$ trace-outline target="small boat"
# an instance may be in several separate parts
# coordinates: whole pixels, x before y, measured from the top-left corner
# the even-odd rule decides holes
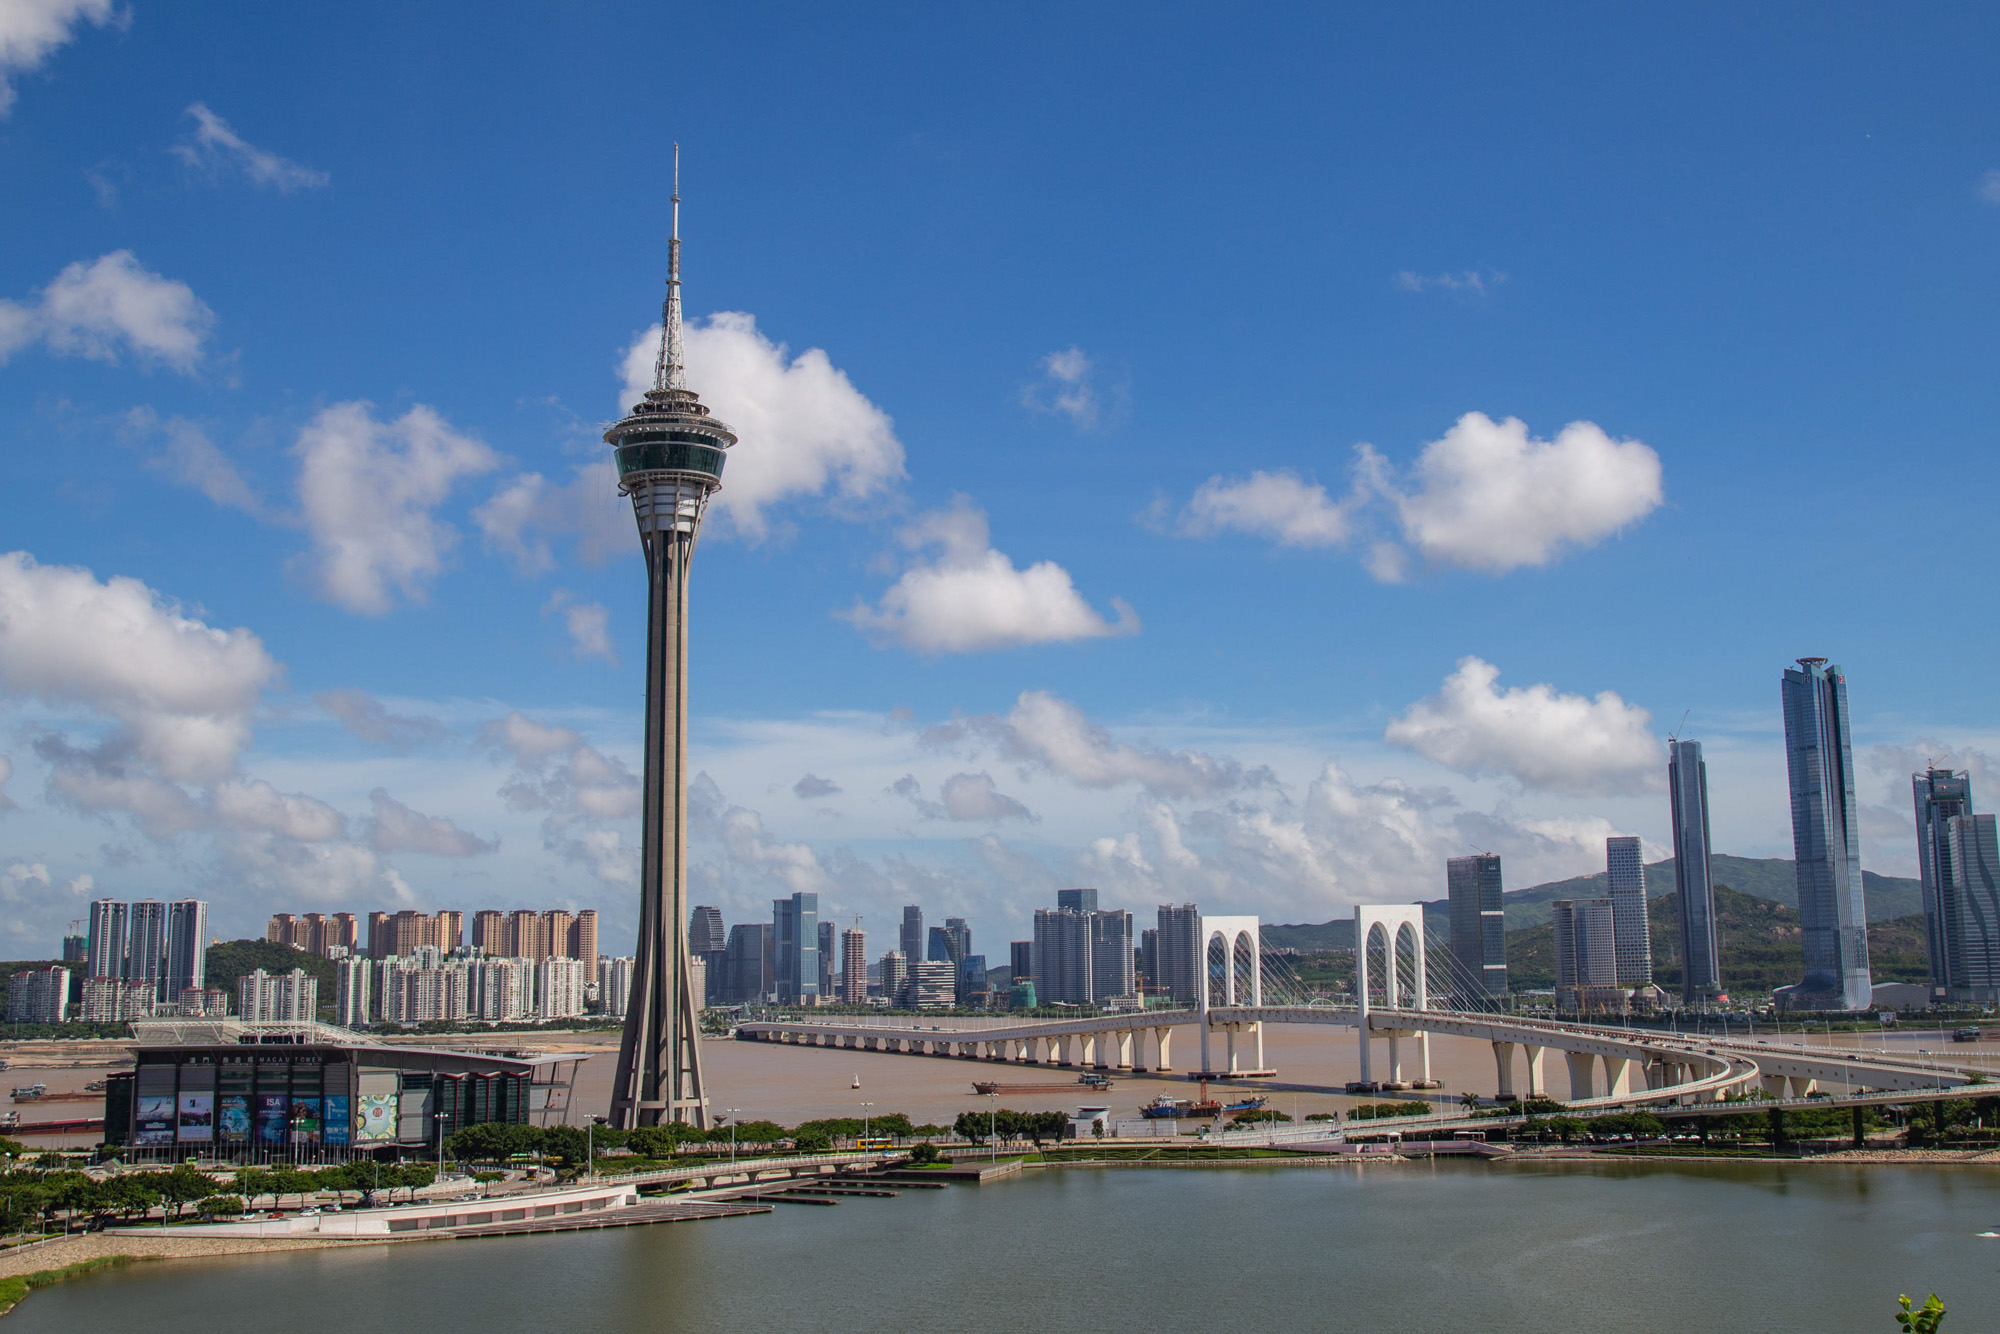
[[[10,1097],[16,1101],[31,1101],[41,1099],[48,1089],[45,1083],[38,1083],[33,1085],[22,1087],[17,1087],[10,1090]]]
[[[1269,1099],[1263,1096],[1252,1096],[1241,1100],[1224,1105],[1222,1110],[1227,1113],[1236,1113],[1263,1109]]]
[[[862,1087],[858,1072],[853,1077],[851,1085],[851,1089],[859,1089]]]
[[[1212,1118],[1222,1110],[1220,1104],[1213,1100],[1196,1101],[1187,1099],[1177,1099],[1161,1094],[1141,1108],[1141,1116],[1150,1119],[1169,1119]]]

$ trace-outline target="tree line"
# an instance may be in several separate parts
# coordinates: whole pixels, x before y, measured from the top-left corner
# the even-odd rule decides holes
[[[0,1170],[0,1234],[49,1229],[58,1217],[66,1229],[79,1225],[99,1229],[111,1221],[146,1217],[156,1207],[164,1216],[179,1219],[191,1205],[204,1215],[238,1215],[264,1197],[276,1203],[296,1196],[302,1208],[307,1196],[331,1192],[340,1200],[352,1192],[367,1204],[377,1191],[414,1190],[434,1183],[435,1167],[425,1164],[380,1164],[363,1160],[314,1170],[286,1166],[238,1168],[232,1178],[204,1172],[185,1164],[161,1171],[125,1172],[97,1180],[78,1170]]]

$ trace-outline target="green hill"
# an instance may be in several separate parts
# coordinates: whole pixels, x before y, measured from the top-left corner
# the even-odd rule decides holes
[[[335,1000],[336,977],[334,961],[322,955],[262,940],[246,939],[212,944],[206,952],[206,986],[223,990],[231,996],[233,1005],[238,979],[260,967],[270,974],[284,973],[298,967],[319,981],[318,995],[322,1011],[329,1010]]]
[[[1716,853],[1710,861],[1715,880],[1742,895],[1797,909],[1794,863],[1789,859],[1751,859]],[[1605,872],[1508,891],[1503,900],[1510,932],[1548,923],[1553,900],[1602,897],[1607,893]],[[1920,883],[1915,879],[1883,876],[1863,870],[1864,896],[1870,925],[1922,914]],[[1265,946],[1272,948],[1292,948],[1307,952],[1353,948],[1352,916],[1319,924],[1266,925],[1261,932]],[[1646,866],[1648,900],[1652,902],[1675,895],[1674,860],[1670,858]],[[1424,901],[1426,935],[1442,940],[1448,935],[1447,900]],[[1878,974],[1876,980],[1903,980]]]

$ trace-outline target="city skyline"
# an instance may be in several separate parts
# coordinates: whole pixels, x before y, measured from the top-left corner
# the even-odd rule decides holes
[[[1720,46],[1733,53],[1698,97],[1676,81],[1645,121],[1567,158],[1523,160],[1513,147],[1568,131],[1574,106],[1532,95],[1502,109],[1440,72],[1435,35],[1390,16],[1351,81],[1306,76],[1347,58],[1335,24],[1305,21],[1260,98],[1199,111],[1160,99],[1151,61],[1198,48],[1217,71],[1264,70],[1268,50],[1190,15],[1132,32],[1099,15],[1062,54],[981,38],[990,65],[938,81],[917,53],[978,30],[969,16],[860,24],[879,86],[928,91],[924,116],[821,67],[825,19],[806,15],[775,38],[725,14],[616,30],[584,15],[529,51],[498,21],[442,84],[423,55],[436,18],[363,50],[321,15],[262,13],[220,39],[203,17],[136,0],[119,26],[76,13],[9,81],[0,160],[22,209],[0,276],[0,445],[15,464],[0,585],[0,952],[38,957],[93,897],[204,898],[220,935],[252,937],[269,914],[355,906],[597,908],[611,939],[635,932],[641,571],[596,436],[651,375],[658,340],[633,296],[658,281],[674,138],[701,164],[702,301],[690,313],[686,355],[718,416],[757,436],[718,497],[703,569],[690,758],[693,896],[744,917],[795,891],[878,935],[913,897],[994,940],[1064,884],[1298,922],[1437,895],[1442,861],[1490,847],[1522,886],[1593,870],[1611,833],[1672,846],[1659,751],[1670,723],[1705,742],[1717,849],[1782,856],[1791,842],[1770,663],[1821,651],[1868,683],[1852,720],[1863,866],[1916,875],[1905,782],[1932,763],[1987,782],[2000,716],[1964,675],[1927,669],[1901,614],[1919,535],[1971,521],[1982,469],[1942,497],[1907,475],[1905,439],[1952,449],[1991,414],[1963,360],[1989,337],[1960,294],[1983,283],[2000,201],[1979,122],[1938,108],[1935,78],[1836,76],[1928,25],[1807,34],[1755,24],[1717,44],[1706,20],[1629,58],[1665,72]],[[1632,19],[1603,14],[1577,26],[1474,20],[1448,47],[1621,84],[1587,49],[1631,49]],[[634,30],[730,54],[675,88],[541,71],[544,54],[631,48]],[[479,81],[527,64],[555,110],[469,126],[450,107],[494,104]],[[1612,649],[1693,600],[1705,634],[1647,656]],[[592,224],[549,204],[639,163],[638,184]],[[1815,440],[1824,495],[1775,510],[1753,497],[1795,494],[1794,439]],[[427,88],[421,131],[351,91],[384,83]],[[274,83],[270,52],[323,51],[325,85]],[[1080,142],[1069,131],[1146,106],[1147,124]],[[1843,575],[1816,582],[1783,558],[1811,542]],[[1197,292],[1164,278],[1194,252],[1216,264]],[[1189,323],[1211,330],[1193,386],[1181,368]],[[1466,211],[1454,172],[1491,205]]]

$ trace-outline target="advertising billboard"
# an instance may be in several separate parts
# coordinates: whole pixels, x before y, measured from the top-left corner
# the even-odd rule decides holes
[[[319,1142],[321,1131],[321,1099],[317,1097],[295,1097],[291,1100],[291,1142],[296,1145],[313,1144]]]
[[[137,1098],[134,1143],[142,1145],[172,1144],[174,1140],[174,1096],[149,1096]]]
[[[211,1142],[214,1137],[215,1099],[211,1092],[182,1092],[178,1102],[178,1138],[180,1142]]]
[[[218,1129],[222,1140],[230,1142],[241,1143],[249,1140],[252,1128],[252,1119],[249,1095],[225,1094],[218,1101]]]
[[[350,1101],[346,1094],[328,1094],[324,1100],[324,1112],[322,1134],[324,1144],[347,1146],[351,1140]]]
[[[255,1096],[255,1129],[257,1143],[265,1145],[281,1145],[286,1142],[287,1130],[288,1094],[259,1094]]]
[[[359,1096],[357,1143],[377,1143],[394,1142],[397,1136],[398,1120],[398,1096],[393,1093],[364,1093]]]

